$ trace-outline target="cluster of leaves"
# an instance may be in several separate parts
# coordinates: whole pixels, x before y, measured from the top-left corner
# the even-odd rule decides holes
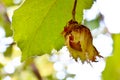
[[[26,60],[29,57],[41,55],[47,53],[49,54],[53,48],[57,49],[58,51],[64,44],[64,39],[61,34],[65,25],[72,17],[71,13],[72,11],[74,0],[32,0],[26,0],[14,13],[12,23],[12,27],[13,31],[10,29],[11,23],[9,20],[7,15],[6,12],[1,13],[1,10],[0,13],[0,26],[1,24],[4,28],[6,32],[6,36],[12,36],[14,30],[14,39],[20,48],[22,52],[22,60]],[[113,48],[114,46],[113,56],[107,59],[107,65],[104,72],[103,73],[103,79],[106,80],[119,80],[120,78],[119,76],[120,74],[118,71],[120,70],[119,59],[119,44],[120,35],[113,35],[114,44]],[[81,24],[83,17],[83,10],[85,9],[89,9],[93,3],[93,0],[78,0],[76,12],[76,20],[80,22]],[[2,0],[0,3],[5,4],[3,5],[9,6],[13,5],[13,0]],[[98,19],[94,20],[89,23],[85,22],[85,25],[89,25],[92,30],[95,27],[91,27],[92,23],[98,23]],[[13,49],[10,46],[9,50]],[[95,24],[95,26],[98,26],[98,24]],[[112,78],[109,76],[113,76]],[[0,65],[0,66],[4,66],[2,65]]]
[[[46,53],[50,53],[53,48],[58,49],[60,49],[64,44],[64,40],[61,34],[62,31],[65,25],[71,18],[71,14],[73,6],[74,0],[65,0],[64,2],[61,0],[51,0],[53,1],[47,0],[34,0],[36,1],[30,0],[26,0],[20,8],[15,11],[13,17],[12,24],[12,28],[14,32],[14,39],[20,48],[22,52],[22,60],[28,59],[28,57],[39,55],[42,55]],[[92,0],[86,1],[88,0],[83,0],[85,1],[78,1],[78,4],[82,4],[83,5],[78,5],[77,10],[76,19],[80,21],[78,22],[82,22],[83,10],[84,9],[90,8],[92,4]],[[3,0],[0,2],[4,5],[9,6],[13,5],[13,0]],[[6,32],[6,33],[10,31],[11,33],[11,35],[9,32],[8,36],[12,36],[12,33],[11,28],[10,30],[11,23],[8,18],[7,18],[9,22],[9,27]],[[6,52],[3,54],[9,53],[12,49],[11,45]],[[23,72],[23,73],[27,71],[22,70]],[[21,75],[22,76],[21,74],[17,73],[17,75]],[[7,23],[4,21],[2,22],[5,22],[5,26]],[[59,13],[56,13],[57,12]],[[29,61],[28,62],[29,64]],[[19,69],[18,70],[19,72]]]
[[[66,1],[58,0],[36,0],[34,1],[30,0],[26,0],[22,6],[14,12],[12,26],[14,30],[14,40],[16,41],[22,52],[22,60],[24,60],[29,57],[37,55],[42,55],[46,53],[50,53],[53,48],[57,49],[57,50],[61,48],[64,44],[64,40],[61,34],[62,31],[65,25],[71,18],[71,14],[73,6],[74,0],[64,0]],[[76,20],[79,20],[77,21],[82,22],[83,12],[84,9],[86,9],[90,8],[93,2],[92,0],[78,0],[76,12]]]

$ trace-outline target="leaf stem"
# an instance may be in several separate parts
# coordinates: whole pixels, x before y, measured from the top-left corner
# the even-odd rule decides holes
[[[75,17],[76,11],[77,0],[75,0],[74,3],[73,10],[72,11],[72,15],[73,21],[75,21]]]

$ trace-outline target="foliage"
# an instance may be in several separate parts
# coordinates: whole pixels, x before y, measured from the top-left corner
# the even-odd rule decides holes
[[[50,52],[53,48],[58,49],[59,49],[64,45],[64,41],[62,37],[61,33],[65,25],[71,18],[71,13],[74,1],[74,0],[38,0],[32,1],[34,0],[26,0],[22,6],[14,12],[12,26],[14,30],[14,38],[20,48],[22,52],[22,60],[24,60],[29,57],[37,55],[42,55],[46,53],[50,53]],[[81,0],[83,1],[78,0],[78,5],[76,13],[77,15],[77,21],[78,19],[80,23],[82,21],[83,9],[85,9],[90,8],[92,4],[92,0]]]
[[[13,0],[1,0],[0,2],[4,4],[6,6],[10,6],[14,5]]]
[[[10,77],[14,80],[37,80],[37,76],[35,72],[34,73],[34,68],[32,68],[31,63],[33,62],[38,70],[37,71],[41,73],[42,77],[46,80],[47,80],[47,76],[49,80],[54,80],[55,78],[55,72],[53,69],[53,63],[49,62],[48,57],[50,57],[43,54],[47,54],[46,53],[50,54],[51,50],[55,48],[55,49],[59,50],[64,44],[64,39],[61,33],[63,30],[68,21],[72,19],[72,11],[74,0],[27,0],[22,4],[19,7],[14,13],[12,21],[12,26],[13,32],[11,29],[11,23],[8,17],[7,11],[7,7],[12,6],[14,5],[13,0],[0,0],[0,27],[3,27],[6,33],[6,37],[11,36],[13,35],[14,39],[18,46],[21,50],[16,50],[16,44],[11,44],[6,46],[9,46],[4,54],[0,53],[0,80],[7,76],[12,76]],[[118,80],[120,79],[119,74],[120,76],[120,66],[119,61],[120,63],[119,55],[120,57],[119,50],[119,46],[120,34],[114,34],[112,35],[114,42],[113,49],[113,56],[107,58],[106,63],[106,67],[102,74],[104,74],[102,76],[103,80]],[[83,18],[83,10],[85,9],[89,9],[93,3],[93,0],[78,0],[76,12],[76,19],[81,25]],[[13,65],[15,69],[15,73],[8,73],[4,71],[4,69],[7,65],[8,64],[13,61],[15,57],[17,57],[21,55],[21,51],[22,51],[22,61],[25,60],[18,68]],[[92,30],[98,27],[99,25],[99,17],[89,22],[84,20],[84,24],[90,28]],[[38,55],[44,55],[42,56],[38,57],[29,59],[29,57],[35,56],[39,56]]]
[[[107,58],[107,62],[105,70],[103,72],[103,80],[120,80],[120,71],[119,73],[120,69],[120,63],[119,65],[120,59],[120,57],[119,59],[120,55],[120,51],[119,53],[120,47],[119,48],[120,44],[120,34],[115,34],[111,35],[113,36],[114,43],[113,48],[114,46],[113,55],[113,56]],[[111,76],[113,77],[110,77]]]

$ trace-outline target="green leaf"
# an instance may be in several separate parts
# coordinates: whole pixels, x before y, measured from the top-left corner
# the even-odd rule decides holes
[[[4,4],[6,6],[10,6],[14,5],[13,0],[1,0],[0,2]]]
[[[76,14],[77,12],[76,16],[76,20],[81,23],[83,18],[83,11],[84,9],[88,9],[91,8],[92,4],[93,4],[93,0],[76,0],[78,1],[77,5]]]
[[[114,34],[113,37],[114,44],[113,47],[114,48],[113,52],[113,56],[112,56],[108,58],[107,57],[107,61],[106,64],[107,62],[105,70],[103,72],[103,76],[102,74],[103,80],[120,80],[120,50],[119,52],[120,48],[120,34]]]
[[[22,60],[24,60],[29,57],[37,55],[42,55],[46,53],[50,53],[50,52],[53,48],[58,49],[60,49],[64,44],[64,39],[61,34],[62,31],[64,27],[69,20],[71,20],[72,14],[71,15],[74,2],[74,0],[26,0],[22,6],[14,12],[12,26],[14,30],[14,38],[21,50],[23,54],[22,55]],[[82,14],[78,12],[82,12],[84,8],[89,8],[91,4],[92,0],[83,0],[78,2],[77,15],[79,15],[79,18],[78,16],[80,23],[82,20]],[[86,3],[90,2],[90,5]]]

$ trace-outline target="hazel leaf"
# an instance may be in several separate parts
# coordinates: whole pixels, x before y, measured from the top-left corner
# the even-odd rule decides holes
[[[49,54],[53,48],[57,49],[57,50],[61,48],[64,44],[64,40],[61,34],[62,29],[63,31],[64,26],[67,22],[67,21],[71,19],[72,15],[71,16],[74,0],[25,0],[25,1],[22,6],[15,11],[13,16],[12,27],[14,31],[14,40],[15,40],[17,44],[20,48],[22,52],[22,60],[24,60],[30,57],[38,55],[42,55],[46,53],[48,53]],[[78,0],[78,6],[76,14],[79,15],[77,19],[79,19],[80,22],[82,22],[83,10],[83,9],[90,8],[92,4],[92,0],[82,0],[80,3]],[[90,4],[87,4],[88,3]],[[80,12],[82,13],[79,13]]]

